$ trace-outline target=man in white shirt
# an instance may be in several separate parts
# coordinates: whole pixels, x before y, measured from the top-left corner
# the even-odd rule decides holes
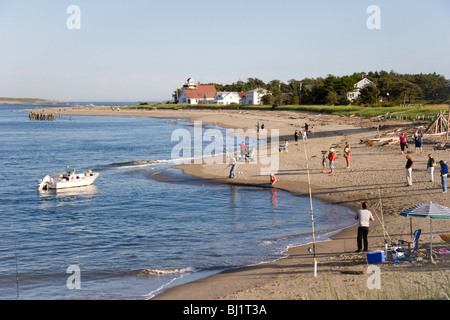
[[[365,200],[362,204],[363,209],[359,210],[355,216],[355,219],[359,220],[357,239],[357,246],[358,248],[356,252],[361,252],[364,243],[364,250],[362,251],[368,251],[368,237],[369,227],[370,221],[374,221],[374,219],[372,213],[368,210],[369,206],[369,205]]]
[[[230,158],[229,166],[231,166],[230,172],[229,174],[229,178],[235,178],[236,176],[235,169],[236,171],[237,162],[235,157],[231,155]]]

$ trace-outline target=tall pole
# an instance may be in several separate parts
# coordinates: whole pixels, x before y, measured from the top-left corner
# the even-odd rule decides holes
[[[313,257],[314,265],[314,277],[317,277],[317,264],[315,246],[315,239],[314,220],[313,207],[312,200],[312,196],[311,185],[309,168],[308,161],[307,152],[305,143],[303,143],[305,153],[308,181],[309,194],[310,200],[310,212],[311,216],[312,234],[313,243],[312,246]]]
[[[450,100],[449,102],[449,112],[447,126],[446,140],[448,140],[449,133],[450,119]],[[450,82],[449,82],[445,84],[446,89],[447,88],[450,88]]]
[[[449,133],[450,119],[450,102],[449,104],[449,112],[447,122],[447,129],[446,136],[446,140],[448,140]]]
[[[361,128],[363,128],[363,124],[362,113],[362,109],[360,109],[360,124]]]

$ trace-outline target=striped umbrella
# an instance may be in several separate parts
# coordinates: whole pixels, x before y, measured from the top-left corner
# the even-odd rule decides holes
[[[402,216],[409,217],[430,218],[430,257],[432,250],[432,219],[450,219],[450,208],[430,202],[428,203],[424,203],[415,205],[403,211],[400,215]]]

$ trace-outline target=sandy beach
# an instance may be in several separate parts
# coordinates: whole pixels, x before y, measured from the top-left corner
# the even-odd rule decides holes
[[[422,229],[420,244],[427,247],[430,242],[430,219],[410,218],[399,216],[400,212],[416,204],[430,202],[450,206],[448,194],[442,194],[438,165],[435,170],[434,182],[430,182],[427,170],[428,153],[432,153],[436,160],[448,160],[448,151],[435,149],[437,139],[446,139],[425,137],[423,151],[416,153],[411,143],[407,150],[413,161],[413,186],[407,186],[405,173],[406,155],[402,155],[397,141],[399,135],[408,124],[391,121],[379,122],[372,119],[364,119],[362,123],[358,117],[344,117],[291,111],[159,110],[113,110],[107,107],[88,108],[78,107],[61,110],[61,114],[82,115],[138,116],[167,118],[182,118],[243,130],[256,129],[257,122],[264,123],[269,136],[277,129],[280,143],[289,140],[288,152],[278,154],[279,164],[276,176],[278,180],[274,187],[300,195],[309,196],[308,169],[312,196],[327,203],[346,207],[355,211],[360,210],[362,201],[368,201],[375,220],[371,223],[369,237],[369,250],[383,250],[386,242],[396,242],[400,239],[410,240],[410,221],[414,229]],[[169,289],[154,298],[162,300],[287,300],[348,299],[352,300],[407,299],[449,299],[450,269],[450,255],[440,256],[434,261],[426,258],[414,265],[407,262],[396,264],[390,262],[378,264],[380,284],[379,288],[371,287],[373,272],[368,263],[364,252],[356,253],[356,225],[333,236],[330,241],[316,243],[317,277],[313,274],[313,256],[308,250],[309,245],[291,248],[286,252],[287,257],[276,261],[224,272],[190,283]],[[260,172],[263,165],[256,160],[257,164],[239,162],[237,178],[229,179],[227,164],[186,164],[178,166],[187,174],[202,178],[219,180],[228,183],[268,186],[269,176]],[[438,234],[450,232],[450,222],[445,219],[432,219],[433,248],[449,248],[450,244],[442,241]],[[322,154],[332,147],[336,150],[336,167],[334,174],[322,173]],[[294,130],[303,128],[306,122],[312,130],[306,144],[300,137],[297,146],[294,141]],[[351,167],[347,169],[343,151],[346,141],[351,145]],[[408,132],[410,137],[416,127],[410,126]],[[155,179],[164,178],[162,173],[154,175]]]

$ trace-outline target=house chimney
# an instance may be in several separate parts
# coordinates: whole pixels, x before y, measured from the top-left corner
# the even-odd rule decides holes
[[[361,73],[361,79],[364,79],[364,73]]]

